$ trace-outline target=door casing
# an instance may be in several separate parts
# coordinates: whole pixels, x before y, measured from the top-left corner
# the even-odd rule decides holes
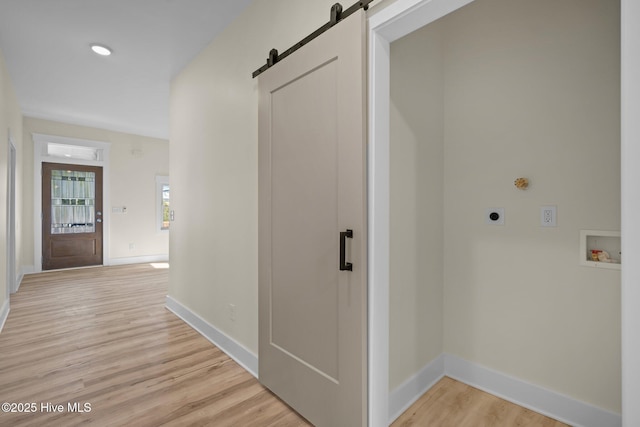
[[[17,289],[16,264],[16,174],[16,167],[17,151],[11,135],[9,133],[8,142],[8,159],[7,202],[7,273],[6,298],[9,300],[10,294],[15,293]]]
[[[436,20],[473,1],[474,0],[398,0],[369,19],[369,153],[368,157],[369,243],[368,249],[369,263],[369,348],[369,414],[370,426],[380,427],[389,425],[389,302],[389,187],[390,71],[390,43]]]
[[[34,158],[33,167],[34,197],[33,201],[34,261],[33,272],[42,272],[42,199],[41,174],[43,162],[63,162],[69,164],[92,166],[101,166],[103,170],[103,265],[110,265],[109,253],[110,215],[110,143],[105,142],[33,133],[32,137],[34,144]],[[101,150],[100,160],[82,160],[67,158],[52,157],[47,154],[47,147],[49,143],[93,148]]]

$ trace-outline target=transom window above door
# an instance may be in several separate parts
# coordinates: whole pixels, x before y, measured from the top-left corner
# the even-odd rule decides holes
[[[66,159],[85,160],[99,161],[103,160],[103,149],[94,147],[90,147],[73,145],[69,145],[49,142],[45,144],[46,153],[42,153],[52,157],[57,157]]]

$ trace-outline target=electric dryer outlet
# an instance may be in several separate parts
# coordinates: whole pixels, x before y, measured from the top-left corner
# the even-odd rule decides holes
[[[485,223],[489,225],[503,226],[505,223],[505,212],[504,208],[487,208],[485,214]]]

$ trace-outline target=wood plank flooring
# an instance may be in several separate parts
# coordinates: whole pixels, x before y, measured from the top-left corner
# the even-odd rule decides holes
[[[36,403],[36,413],[0,413],[0,426],[71,426],[85,424],[104,426],[195,426],[204,425],[229,426],[306,426],[308,423],[258,383],[256,379],[164,307],[169,270],[155,269],[148,265],[135,265],[62,271],[26,276],[18,293],[11,297],[11,311],[0,337],[0,398],[1,402]],[[91,405],[91,412],[69,413],[68,402]],[[42,412],[40,404],[64,405],[63,412]]]
[[[527,409],[511,403],[492,395],[447,377],[445,377],[437,383],[393,423],[391,427],[426,426],[449,427],[518,427],[563,427],[567,425]]]
[[[0,403],[36,404],[32,413],[0,413],[0,426],[74,426],[82,424],[101,426],[256,426],[310,426],[307,422],[277,398],[241,367],[164,307],[168,281],[168,270],[141,265],[106,267],[52,272],[26,276],[18,293],[11,296],[11,311],[0,337]],[[445,377],[395,422],[394,426],[446,427],[481,426],[560,426],[564,425]],[[91,411],[70,412],[68,403],[84,410],[87,403]]]

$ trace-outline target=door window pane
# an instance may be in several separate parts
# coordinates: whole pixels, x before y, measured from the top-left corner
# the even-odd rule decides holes
[[[53,170],[51,177],[51,234],[86,233],[95,233],[95,173],[63,170]]]
[[[161,230],[168,230],[170,225],[170,191],[169,184],[162,184],[161,190],[162,204],[162,221]]]

